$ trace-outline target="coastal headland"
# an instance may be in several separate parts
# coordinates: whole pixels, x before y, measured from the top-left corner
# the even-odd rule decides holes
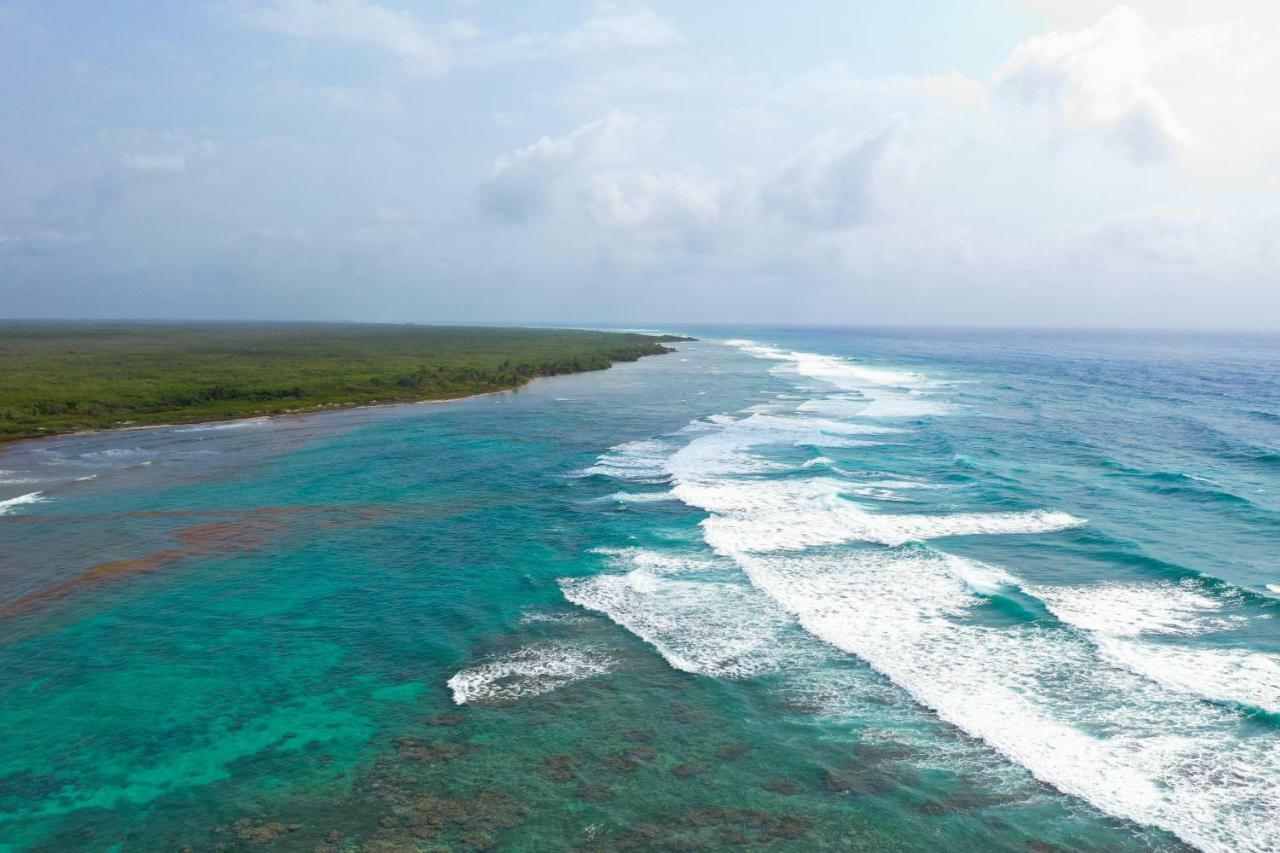
[[[381,404],[451,399],[517,388],[537,377],[604,369],[612,364],[672,351],[663,344],[683,339],[676,336],[566,329],[371,324],[123,323],[21,323],[0,323],[0,442],[79,431],[212,421]]]

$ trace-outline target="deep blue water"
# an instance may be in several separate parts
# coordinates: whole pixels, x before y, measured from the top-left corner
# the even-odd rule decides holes
[[[1271,850],[1280,848],[1280,337],[1266,335],[706,328],[676,353],[468,401],[30,442],[0,451],[0,814],[0,850],[306,849],[690,849]]]

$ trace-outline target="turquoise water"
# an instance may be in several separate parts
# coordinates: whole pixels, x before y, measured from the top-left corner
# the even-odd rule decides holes
[[[1280,850],[1280,339],[1264,336],[710,329],[674,354],[469,401],[52,440],[9,447],[0,456],[0,850],[320,849],[325,850],[504,849],[1087,850]]]

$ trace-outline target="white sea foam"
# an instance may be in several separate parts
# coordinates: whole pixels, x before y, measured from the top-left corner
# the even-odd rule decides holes
[[[42,492],[36,491],[5,500],[0,500],[0,516],[10,514],[18,507],[46,501],[48,499],[42,496]]]
[[[754,413],[750,417],[734,422],[738,429],[761,432],[759,443],[768,443],[774,441],[773,434],[779,434],[789,437],[795,433],[825,433],[837,436],[875,436],[903,432],[901,430],[885,426],[843,421],[830,418],[779,414],[775,411]],[[783,438],[778,443],[786,442],[787,438]]]
[[[613,658],[602,652],[561,644],[546,644],[526,647],[492,661],[460,671],[447,681],[456,704],[479,701],[511,701],[550,692],[568,684],[606,673],[614,664]]]
[[[177,433],[191,433],[214,432],[241,429],[258,426],[269,422],[268,418],[251,418],[219,423],[204,424],[173,430]]]
[[[908,418],[951,413],[955,410],[954,406],[933,396],[929,390],[932,386],[926,385],[922,388],[908,390],[872,387],[861,388],[856,394],[844,394],[830,395],[810,400],[799,405],[797,411],[847,418]]]
[[[672,668],[686,672],[726,678],[743,678],[779,669],[784,659],[780,654],[786,646],[781,637],[790,620],[752,588],[737,583],[682,580],[641,569],[619,575],[609,574],[560,581],[562,589],[568,601],[601,613],[654,647]]]
[[[78,459],[90,461],[116,461],[152,458],[157,454],[153,451],[148,450],[136,448],[112,448],[84,453],[79,455]]]
[[[1242,739],[1236,731],[1238,718],[1224,710],[1188,699],[1104,662],[1084,637],[1040,626],[993,628],[967,621],[967,612],[976,600],[962,579],[972,569],[956,566],[957,557],[914,547],[890,550],[767,556],[738,555],[736,559],[756,586],[797,617],[807,630],[842,650],[862,658],[948,722],[981,739],[1059,789],[1080,796],[1112,814],[1160,826],[1205,849],[1263,851],[1280,846],[1280,780],[1273,771],[1280,749],[1274,741]]]
[[[1085,586],[1029,586],[1024,589],[1041,600],[1058,619],[1082,629],[1116,637],[1150,634],[1195,634],[1223,630],[1238,625],[1245,617],[1220,615],[1225,601],[1212,595],[1202,584],[1190,580],[1179,583],[1165,582],[1141,583],[1103,583]]]
[[[705,539],[718,553],[731,554],[740,551],[800,550],[809,547],[859,541],[893,545],[910,541],[961,535],[1035,533],[1055,531],[1081,525],[1085,521],[1063,512],[1041,510],[1014,512],[929,514],[884,514],[871,512],[845,498],[845,484],[830,477],[780,480],[689,480],[678,482],[671,492],[685,503],[713,513],[703,523]]]
[[[608,557],[611,565],[622,572],[559,581],[568,601],[601,613],[654,647],[673,668],[687,672],[730,678],[750,677],[800,663],[806,652],[794,646],[799,636],[791,619],[746,582],[736,564],[702,554],[679,551],[660,551],[643,548],[599,549],[593,551]],[[809,654],[815,650],[806,644]]]
[[[0,485],[28,485],[41,482],[40,479],[28,477],[19,477],[15,478],[0,479]]]
[[[1142,636],[1188,636],[1232,629],[1249,621],[1247,616],[1222,614],[1230,601],[1212,593],[1200,582],[1188,580],[1178,583],[1106,583],[1083,587],[1023,587],[1026,591],[1041,599],[1060,620],[1088,631],[1104,659],[1170,689],[1219,702],[1234,702],[1280,714],[1280,658],[1237,648],[1192,647]]]
[[[641,493],[623,492],[619,491],[609,495],[607,499],[625,504],[648,503],[673,500],[674,499],[670,492],[649,492]]]
[[[587,468],[580,472],[581,476],[600,475],[620,479],[647,481],[654,481],[662,478],[665,474],[665,463],[671,449],[666,443],[655,440],[638,440],[617,445],[598,457],[596,464]]]
[[[910,394],[871,393],[869,402],[859,415],[864,418],[887,419],[906,419],[948,414],[953,411],[953,407],[944,402]]]
[[[777,373],[789,373],[810,379],[815,379],[847,391],[858,391],[866,395],[868,388],[894,388],[918,391],[924,386],[933,384],[924,376],[915,372],[870,365],[843,358],[812,353],[785,350],[744,340],[732,340],[725,342],[755,357],[784,362],[773,370]]]
[[[640,569],[657,574],[683,574],[723,570],[724,564],[708,556],[677,551],[658,551],[642,548],[632,547],[630,548],[596,548],[591,551],[609,558],[611,565],[624,570]]]
[[[533,611],[523,615],[520,620],[520,624],[578,624],[590,618],[583,614],[574,612]]]
[[[1019,585],[1018,579],[999,567],[967,559],[949,558],[945,561],[947,569],[965,584],[966,588],[974,594],[989,596],[998,594]]]
[[[1104,658],[1171,689],[1217,701],[1230,702],[1261,709],[1273,714],[1280,714],[1280,657],[1243,649],[1197,648],[1179,645],[1104,637],[1096,641]]]
[[[695,422],[697,428],[689,431],[696,437],[669,456],[663,464],[664,472],[676,478],[704,478],[715,475],[758,473],[783,470],[787,467],[767,460],[752,452],[752,448],[771,445],[852,448],[871,446],[878,443],[867,438],[899,432],[895,429],[868,424],[848,423],[826,418],[755,413],[743,418],[724,416]]]
[[[787,613],[814,637],[863,660],[920,703],[1056,787],[1117,816],[1161,827],[1208,851],[1280,850],[1280,742],[1241,731],[1247,724],[1235,709],[1201,701],[1210,698],[1268,708],[1275,699],[1270,658],[1186,656],[1182,646],[1167,646],[1155,657],[1141,634],[1193,633],[1236,624],[1217,596],[1201,588],[1151,589],[1113,583],[1092,598],[1077,587],[1031,587],[1060,619],[1083,630],[1045,622],[989,623],[974,608],[986,597],[1023,584],[1003,570],[904,542],[954,535],[1048,532],[1085,523],[1059,511],[894,514],[874,512],[850,499],[866,488],[889,491],[933,485],[848,475],[823,456],[804,467],[826,466],[835,476],[805,476],[751,451],[766,445],[791,445],[808,433],[847,438],[819,422],[914,417],[952,410],[931,393],[941,387],[910,371],[883,371],[843,360],[735,341],[742,352],[777,362],[771,372],[797,377],[797,387],[812,391],[816,382],[839,389],[788,414],[774,410],[703,420],[663,466],[677,498],[708,513],[703,536],[714,552],[731,558],[756,590],[755,596],[727,576],[644,566],[632,555],[619,563],[625,573],[563,582],[567,598],[601,612],[655,646],[674,667],[715,675],[751,674],[760,653],[786,647]]]

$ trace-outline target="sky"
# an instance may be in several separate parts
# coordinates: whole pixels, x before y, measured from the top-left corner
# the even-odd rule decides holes
[[[1135,0],[1127,6],[1091,0],[944,0],[676,3],[443,0],[112,0],[0,0],[0,318],[246,319],[595,324],[731,323],[1280,328],[1280,3],[1237,0]]]

